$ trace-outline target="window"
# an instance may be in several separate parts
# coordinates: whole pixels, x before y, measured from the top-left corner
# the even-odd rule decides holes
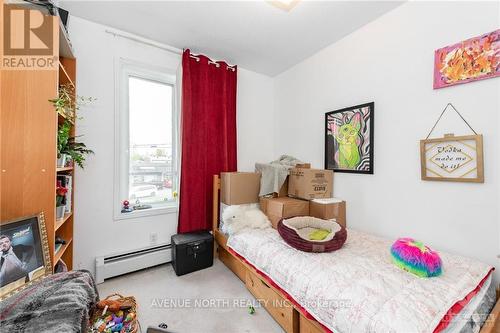
[[[115,218],[119,219],[141,215],[149,215],[170,212],[176,207],[177,187],[177,125],[175,107],[175,76],[166,71],[128,64],[121,64],[120,69],[120,99],[117,115],[119,127],[119,153],[117,170],[119,174],[118,194]],[[131,208],[135,206],[134,212],[122,211],[122,200],[129,200]]]

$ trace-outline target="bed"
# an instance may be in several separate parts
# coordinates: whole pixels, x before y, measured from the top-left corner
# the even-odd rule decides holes
[[[421,279],[399,269],[391,264],[388,252],[390,241],[359,231],[349,229],[347,242],[342,249],[332,253],[308,253],[296,250],[285,243],[275,229],[261,230],[250,230],[228,238],[218,230],[218,218],[214,216],[214,235],[219,246],[218,256],[246,285],[249,290],[264,306],[286,332],[316,333],[323,332],[434,332],[456,333],[475,332],[487,333],[499,331],[498,321],[499,305],[495,305],[496,297],[491,275],[492,267],[470,259],[441,252],[445,273],[439,278]],[[218,187],[215,177],[214,196]]]

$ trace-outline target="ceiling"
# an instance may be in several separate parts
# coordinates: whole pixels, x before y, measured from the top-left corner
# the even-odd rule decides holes
[[[60,1],[60,6],[70,11],[70,14],[132,33],[179,48],[189,48],[195,53],[203,53],[217,60],[223,60],[250,70],[271,76],[275,76],[394,8],[403,3],[394,1],[301,1],[289,12],[273,6],[267,1]]]

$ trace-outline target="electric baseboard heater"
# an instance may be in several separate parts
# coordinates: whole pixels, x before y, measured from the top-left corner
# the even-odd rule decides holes
[[[124,253],[107,255],[107,256],[96,257],[95,261],[96,265],[96,276],[95,274],[96,283],[102,283],[106,279],[162,264],[171,262],[171,244],[165,244],[157,246],[146,248]]]

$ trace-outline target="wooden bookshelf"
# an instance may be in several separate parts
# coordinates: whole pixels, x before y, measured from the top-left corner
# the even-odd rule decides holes
[[[56,220],[55,227],[55,229],[56,233],[58,229],[67,221],[72,217],[73,213],[72,212],[64,214],[64,217],[61,219]]]
[[[56,180],[58,177],[71,176],[71,184],[69,185],[71,188],[71,211],[66,213],[63,218],[55,221],[53,230],[54,234],[54,239],[59,236],[67,242],[59,251],[53,253],[53,268],[59,260],[63,260],[70,271],[73,267],[73,260],[72,255],[73,249],[73,237],[74,205],[74,177],[75,167],[71,165],[63,167],[56,168]],[[72,98],[76,98],[76,59],[59,56],[59,66],[58,87],[69,85],[74,89],[75,94]],[[70,136],[72,137],[76,136],[75,129],[77,117],[75,113],[74,119],[70,119],[64,114],[58,113],[58,127],[62,125],[65,121],[69,121],[71,125]]]
[[[63,172],[72,171],[74,170],[73,166],[69,166],[67,167],[60,167],[56,168],[56,172],[58,173]]]
[[[45,20],[52,20],[55,50],[59,50],[60,65],[50,69],[8,70],[3,68],[0,72],[0,162],[0,222],[7,221],[44,212],[51,263],[54,268],[59,260],[64,260],[69,269],[73,269],[74,180],[75,169],[72,165],[57,169],[57,129],[64,121],[69,120],[72,125],[71,136],[75,136],[75,119],[67,119],[66,115],[57,113],[49,100],[57,98],[60,85],[69,85],[76,90],[76,60],[73,55],[66,33],[58,18],[53,16],[46,16]],[[71,210],[62,219],[56,220],[56,200],[55,195],[57,176],[72,175],[72,187]],[[55,239],[58,235],[67,242],[56,254],[55,249]]]
[[[68,250],[68,248],[72,247],[72,238],[68,239],[70,240],[66,240],[66,244],[62,245],[60,249],[56,252],[55,251],[54,255],[55,261],[54,259],[53,267],[55,267],[56,263],[60,260],[61,260],[63,256]]]

